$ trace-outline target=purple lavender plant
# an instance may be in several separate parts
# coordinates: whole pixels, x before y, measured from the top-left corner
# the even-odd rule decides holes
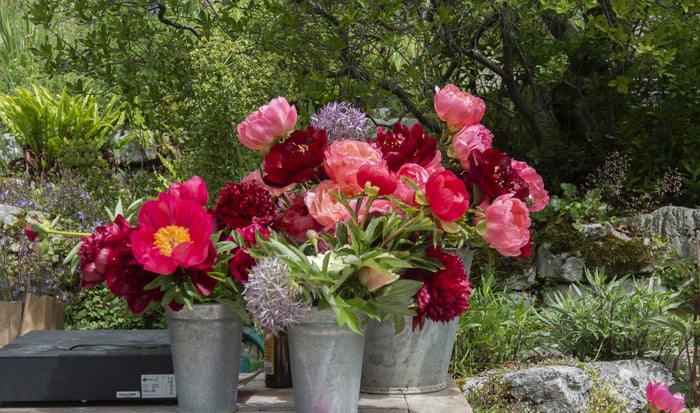
[[[369,120],[364,112],[351,106],[350,104],[343,102],[333,102],[324,106],[311,116],[311,126],[317,129],[322,129],[326,130],[329,140],[344,140],[348,139],[363,140],[367,137],[369,126]]]

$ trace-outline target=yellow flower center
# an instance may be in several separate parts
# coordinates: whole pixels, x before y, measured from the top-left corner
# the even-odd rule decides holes
[[[154,246],[160,250],[161,254],[169,257],[172,253],[173,249],[182,243],[191,241],[190,235],[188,229],[181,226],[170,225],[158,229],[154,235]]]

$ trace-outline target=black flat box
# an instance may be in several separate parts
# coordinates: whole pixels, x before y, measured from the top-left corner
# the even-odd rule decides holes
[[[167,330],[34,330],[22,336],[0,349],[0,402],[75,401],[150,401],[175,400],[175,384]]]

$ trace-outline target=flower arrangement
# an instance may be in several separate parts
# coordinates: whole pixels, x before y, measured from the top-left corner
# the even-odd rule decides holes
[[[339,324],[360,332],[358,312],[377,319],[396,315],[397,328],[403,328],[402,315],[413,315],[413,328],[421,327],[426,318],[446,322],[466,311],[472,287],[460,258],[448,247],[489,246],[505,256],[523,257],[531,254],[530,213],[544,209],[549,198],[542,179],[533,168],[491,147],[493,134],[480,122],[485,112],[484,101],[451,85],[436,89],[434,104],[438,117],[446,123],[442,136],[433,138],[420,124],[409,126],[397,123],[390,128],[378,127],[375,136],[369,136],[367,115],[345,103],[331,103],[312,116],[311,126],[296,130],[296,108],[282,97],[275,98],[248,116],[237,128],[240,143],[261,155],[260,167],[238,183],[229,182],[222,191],[213,214],[232,229],[237,248],[232,267],[245,287],[243,293],[249,313],[269,334],[298,323],[315,306],[333,308]]]
[[[524,257],[531,252],[530,214],[545,207],[549,198],[541,178],[533,168],[491,147],[493,134],[480,122],[486,110],[483,100],[451,85],[435,89],[434,108],[446,127],[440,137],[433,137],[419,124],[381,127],[370,137],[367,115],[345,103],[327,105],[312,117],[312,125],[297,130],[297,111],[283,96],[270,100],[237,126],[238,138],[244,146],[259,153],[262,165],[238,183],[230,182],[221,190],[213,208],[207,209],[209,197],[205,183],[198,177],[174,183],[155,199],[115,211],[112,222],[84,236],[70,258],[81,271],[83,288],[104,282],[115,295],[124,297],[133,313],[143,311],[150,302],[158,301],[176,310],[200,301],[214,300],[228,304],[245,319],[248,313],[267,333],[275,333],[301,321],[313,307],[332,307],[338,323],[360,333],[360,313],[379,320],[394,315],[397,329],[403,329],[403,315],[413,316],[413,328],[420,328],[427,319],[446,322],[467,311],[471,285],[460,257],[449,248],[489,246],[505,256]],[[31,229],[42,236],[61,233],[36,222]]]

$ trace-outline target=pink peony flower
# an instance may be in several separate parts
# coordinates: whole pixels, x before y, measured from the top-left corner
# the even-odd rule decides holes
[[[525,162],[523,162],[512,159],[511,161],[511,165],[514,171],[525,181],[528,186],[529,194],[525,201],[529,208],[530,212],[534,212],[542,210],[549,203],[549,198],[548,191],[545,190],[542,177],[530,166]]]
[[[347,196],[357,195],[357,191],[355,187],[345,183],[328,180],[323,180],[313,191],[309,191],[305,193],[304,201],[311,216],[319,223],[326,228],[333,226],[338,222],[346,220],[350,214],[343,204],[339,202],[337,197],[340,192]]]
[[[460,218],[467,212],[469,205],[469,194],[466,189],[464,182],[455,176],[452,171],[445,170],[441,172],[431,175],[426,182],[425,195],[429,205],[435,216],[445,222],[453,222]]]
[[[679,392],[671,394],[666,384],[662,382],[654,382],[650,381],[646,388],[646,395],[650,405],[661,411],[667,411],[671,413],[679,413],[684,410],[685,406],[684,396]]]
[[[487,149],[491,148],[493,135],[487,128],[480,124],[467,126],[459,130],[452,138],[452,148],[454,153],[454,157],[459,161],[463,169],[468,170],[470,165],[470,156],[473,151],[483,152]]]
[[[431,173],[419,164],[408,163],[401,166],[397,172],[397,174],[400,178],[397,187],[392,195],[398,198],[405,204],[413,206],[417,205],[415,198],[415,189],[400,177],[404,177],[416,184],[418,188],[424,191],[425,189],[425,185]]]
[[[364,165],[368,165],[385,169],[387,168],[380,150],[367,142],[350,140],[343,141],[334,141],[329,145],[324,154],[324,167],[327,174],[332,180],[353,186],[359,192],[365,189],[357,182],[357,171]]]
[[[262,106],[257,110],[249,115],[246,119],[237,126],[238,138],[243,145],[251,149],[266,152],[268,148],[280,138],[285,136],[294,130],[297,120],[297,113],[295,107],[289,104],[284,97],[278,97],[273,99],[267,104]]]
[[[184,183],[175,182],[170,185],[168,189],[168,194],[183,199],[189,199],[197,202],[203,206],[207,205],[209,196],[205,182],[198,176],[193,176],[193,177],[183,182]]]
[[[446,122],[449,130],[454,131],[479,123],[483,117],[485,112],[485,105],[482,99],[462,91],[454,85],[448,84],[443,88],[435,87],[434,106],[438,116],[442,120]]]
[[[505,194],[495,198],[485,211],[485,231],[483,232],[484,238],[489,245],[505,256],[522,256],[522,248],[527,248],[530,241],[530,235],[529,228],[531,221],[530,222],[529,212],[525,203],[517,198],[512,194]]]

